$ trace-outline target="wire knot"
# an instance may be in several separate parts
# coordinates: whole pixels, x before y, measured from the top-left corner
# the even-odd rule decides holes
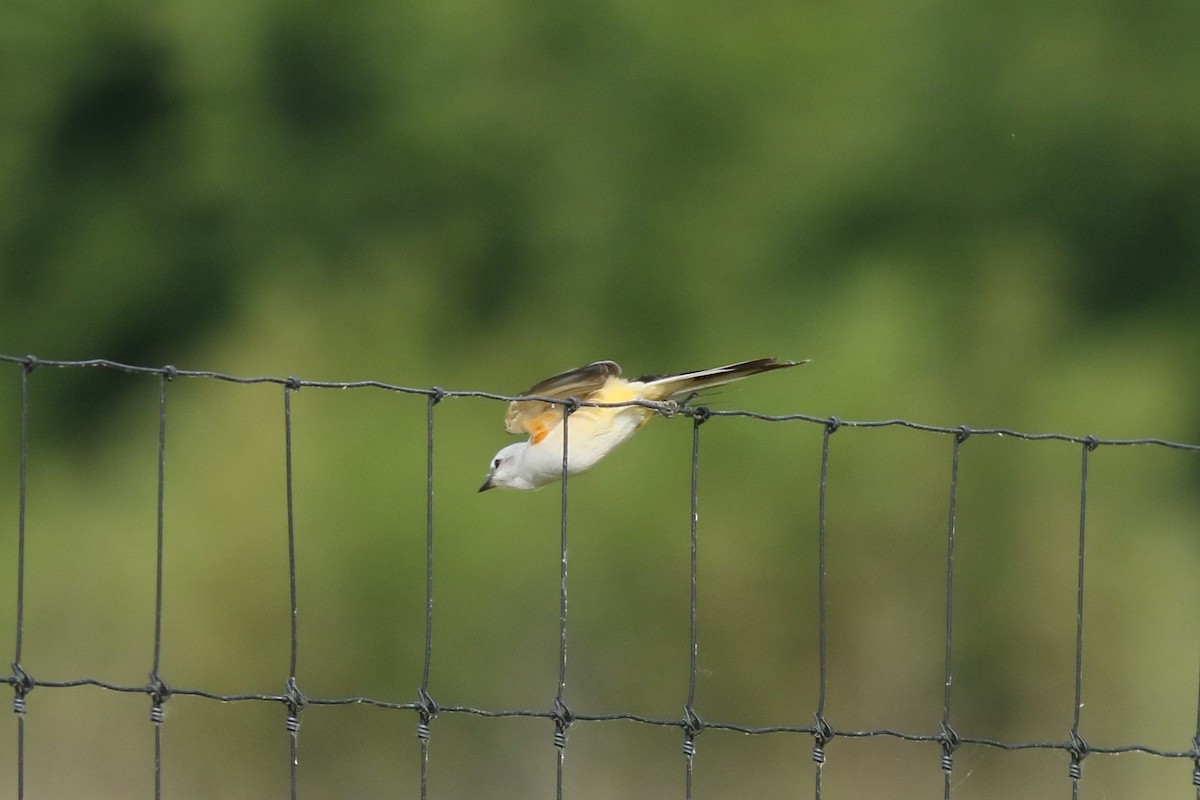
[[[287,680],[283,701],[288,710],[287,729],[291,732],[296,732],[299,727],[299,715],[307,703],[307,698],[299,689],[295,678],[291,677]]]
[[[1083,441],[1084,446],[1089,452],[1094,450],[1099,446],[1100,442],[1098,438],[1093,434],[1086,437]]]
[[[670,419],[683,410],[686,406],[686,400],[682,402],[669,399],[655,404],[653,406],[657,413],[666,418]]]
[[[173,381],[178,375],[178,369],[172,365],[168,364],[161,368],[162,374],[167,381]]]
[[[418,691],[419,698],[416,706],[419,716],[417,735],[420,740],[427,741],[430,737],[430,723],[440,710],[437,704],[423,686]]]
[[[581,405],[581,401],[578,397],[571,396],[562,401],[564,414],[565,416],[569,416],[578,411]]]
[[[938,738],[941,743],[943,752],[941,759],[941,766],[946,773],[951,773],[953,765],[953,754],[961,744],[961,738],[948,722],[941,722],[941,732]]]
[[[684,754],[690,758],[695,755],[695,739],[704,731],[705,725],[703,720],[689,704],[684,709],[684,715],[680,723],[685,735],[683,750]]]
[[[968,425],[963,424],[958,427],[955,436],[956,441],[960,444],[965,442],[974,432]]]
[[[417,710],[425,717],[430,720],[437,716],[440,711],[439,707],[424,687],[422,687],[418,690],[419,700],[417,706]]]
[[[13,709],[16,714],[23,715],[27,709],[25,699],[36,686],[36,681],[19,663],[15,662],[11,665],[13,673],[8,679],[14,690]]]
[[[1069,766],[1069,775],[1073,780],[1077,780],[1081,777],[1082,761],[1089,755],[1089,749],[1087,744],[1079,735],[1077,731],[1072,729],[1069,735],[1069,739],[1066,748],[1071,758],[1071,762]]]
[[[813,736],[822,745],[826,744],[834,738],[836,734],[833,728],[822,714],[818,712],[814,716]]]
[[[823,765],[825,761],[824,746],[835,737],[835,731],[821,713],[817,712],[814,716],[814,724],[812,730],[814,741],[812,759],[819,765]]]
[[[285,379],[284,384],[286,388],[294,392],[298,392],[302,387],[302,380],[297,376],[292,375]]]
[[[690,404],[695,399],[699,396],[699,392],[693,391],[686,396],[679,400],[669,399],[657,404],[658,412],[668,419],[679,413],[692,412],[693,417],[696,415]]]
[[[567,730],[576,718],[561,696],[557,696],[554,701],[554,709],[551,715],[555,723],[554,744],[557,748],[561,749],[565,747],[567,739]]]
[[[169,685],[156,673],[152,672],[149,676],[150,682],[147,686],[146,690],[150,697],[154,706],[156,707],[160,706],[172,697],[173,691]]]
[[[824,421],[824,424],[827,432],[831,434],[836,432],[843,426],[843,422],[838,416],[831,416]]]
[[[699,426],[710,419],[712,415],[712,412],[710,408],[706,406],[698,406],[693,409],[692,414],[695,426]]]
[[[38,357],[31,354],[26,356],[22,364],[26,374],[31,372],[40,364]]]
[[[435,405],[445,398],[447,392],[442,388],[434,385],[429,392],[429,399],[431,404]]]

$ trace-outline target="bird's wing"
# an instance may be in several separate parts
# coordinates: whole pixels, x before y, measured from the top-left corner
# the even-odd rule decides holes
[[[619,365],[611,361],[600,361],[555,375],[536,384],[521,394],[563,399],[574,397],[583,401],[601,389],[609,379],[622,374]],[[537,442],[563,418],[562,406],[540,400],[521,400],[510,403],[505,420],[506,431],[513,434],[528,434]]]

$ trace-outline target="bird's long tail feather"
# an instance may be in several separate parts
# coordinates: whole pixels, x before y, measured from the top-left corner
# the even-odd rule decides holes
[[[704,390],[733,382],[753,375],[803,364],[808,361],[782,361],[771,358],[761,358],[704,370],[663,376],[645,376],[635,379],[646,384],[647,388],[645,395],[647,399],[666,400],[678,399]]]

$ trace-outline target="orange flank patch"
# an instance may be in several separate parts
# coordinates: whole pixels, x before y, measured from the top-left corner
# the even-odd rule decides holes
[[[531,438],[531,444],[536,445],[546,438],[550,432],[550,427],[544,427],[534,431]]]

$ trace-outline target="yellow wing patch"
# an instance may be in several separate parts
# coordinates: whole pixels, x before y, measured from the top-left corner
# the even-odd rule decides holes
[[[643,386],[636,389],[627,381],[612,381],[598,388],[588,399],[595,402],[610,403],[622,403],[644,397],[640,390]]]
[[[600,361],[555,375],[542,381],[525,391],[522,395],[537,395],[559,399],[574,397],[581,400],[591,399],[604,388],[609,380],[620,375],[621,369],[614,361]],[[506,430],[512,434],[529,434],[536,445],[561,421],[563,412],[561,405],[539,400],[523,401],[513,401],[509,406],[505,420]]]
[[[647,387],[643,384],[632,384],[626,381],[614,381],[607,384],[590,399],[596,402],[613,403],[622,403],[640,399],[657,400],[657,397],[651,397],[644,391]],[[630,406],[624,411],[640,418],[637,421],[637,429],[641,427],[655,414],[652,410],[637,406]],[[610,411],[615,411],[618,409],[606,409]]]

